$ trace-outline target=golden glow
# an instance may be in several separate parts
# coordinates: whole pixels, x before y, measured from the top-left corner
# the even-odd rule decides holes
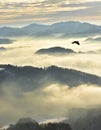
[[[85,0],[87,1],[80,0],[74,1],[76,0],[61,0],[63,1],[55,0],[56,1],[52,0],[16,0],[18,1],[12,0],[1,0],[0,3],[0,24],[7,23],[11,23],[16,21],[16,23],[19,22],[23,21],[24,22],[28,21],[32,22],[37,21],[39,22],[44,21],[45,23],[61,21],[65,20],[66,22],[69,18],[69,20],[88,21],[100,21],[101,19],[101,15],[100,15],[101,10],[100,6],[101,4],[97,2],[100,2],[100,0],[95,1],[93,0]],[[96,7],[95,5],[94,3],[96,3]],[[89,3],[84,3],[87,2]],[[91,1],[91,6],[90,4]],[[98,5],[98,9],[97,7]]]

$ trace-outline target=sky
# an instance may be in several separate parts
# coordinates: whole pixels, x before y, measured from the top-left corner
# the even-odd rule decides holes
[[[49,118],[64,117],[67,113],[68,103],[71,109],[79,106],[83,106],[83,108],[91,108],[92,106],[96,106],[101,105],[101,87],[93,85],[89,86],[87,84],[69,89],[69,86],[62,85],[58,84],[53,84],[49,86],[46,85],[44,88],[40,89],[39,88],[35,91],[27,92],[21,92],[21,86],[9,86],[5,83],[2,87],[3,94],[0,94],[0,104],[2,104],[0,110],[0,124],[4,123],[5,124],[14,120],[14,121],[18,118],[26,116],[30,117],[30,116],[36,119],[40,117]],[[41,39],[32,39],[27,37],[23,38],[14,39],[14,44],[10,44],[0,45],[0,47],[4,47],[6,50],[0,52],[0,63],[3,64],[24,65],[28,65],[40,67],[49,66],[54,65],[66,68],[72,68],[78,70],[96,75],[101,76],[101,45],[94,41],[94,43],[87,42],[86,39],[79,39],[81,44],[79,47],[70,43],[75,39],[57,40],[58,39],[52,41],[51,39],[46,39],[46,41]],[[95,24],[101,25],[101,0],[0,0],[0,27],[5,26],[16,26],[20,27],[31,23],[50,24],[58,22],[69,21],[76,21],[87,22]],[[47,47],[57,46],[68,48],[67,47],[72,49],[77,52],[86,52],[84,53],[86,54],[78,53],[74,55],[62,56],[49,56],[45,55],[43,56],[33,55],[39,49]],[[86,53],[87,52],[92,52],[90,53]],[[40,101],[41,98],[41,103]],[[41,107],[41,112],[40,110]]]
[[[50,24],[57,22],[70,21],[76,21],[87,22],[100,25],[101,21],[101,1],[99,0],[15,0],[0,0],[0,26],[5,26],[9,25],[10,26],[21,26],[26,25],[31,23]]]

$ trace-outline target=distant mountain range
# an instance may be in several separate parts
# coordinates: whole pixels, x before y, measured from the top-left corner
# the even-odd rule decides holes
[[[70,21],[68,22],[61,22],[49,25],[36,24],[34,23],[27,26],[21,27],[23,28],[18,28],[4,27],[0,28],[0,36],[5,37],[13,37],[17,36],[19,37],[24,36],[41,37],[66,37],[71,36],[69,37],[74,36],[90,36],[96,34],[101,34],[101,26],[99,26],[87,23],[83,23],[79,22]]]
[[[96,41],[101,43],[101,37],[91,38],[93,37],[89,37],[84,41],[87,41],[96,42]]]
[[[0,38],[0,44],[8,44],[13,43],[14,40],[2,38]]]
[[[34,89],[41,88],[39,87],[44,87],[49,85],[58,83],[62,85],[67,85],[71,87],[72,87],[84,84],[95,84],[101,86],[101,77],[94,75],[86,73],[76,70],[64,68],[53,66],[52,66],[45,68],[38,68],[30,66],[19,67],[11,65],[0,65],[0,85],[2,88],[2,84],[7,83],[7,87],[8,86],[12,84],[14,85],[15,84],[18,86],[22,87],[22,90],[27,91],[32,91]]]

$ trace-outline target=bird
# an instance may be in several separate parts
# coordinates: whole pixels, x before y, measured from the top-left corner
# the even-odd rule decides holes
[[[72,44],[75,44],[80,45],[79,41],[73,41]]]

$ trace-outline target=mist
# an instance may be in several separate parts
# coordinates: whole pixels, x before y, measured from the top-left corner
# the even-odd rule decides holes
[[[0,96],[0,102],[1,106],[0,111],[0,124],[1,126],[12,122],[16,122],[19,118],[24,117],[32,117],[32,118],[37,120],[37,121],[41,120],[55,118],[66,117],[68,118],[70,110],[75,109],[85,109],[86,111],[90,110],[94,108],[98,109],[101,105],[101,90],[100,86],[91,85],[83,84],[83,85],[71,88],[68,86],[59,84],[53,84],[48,86],[40,87],[32,91],[28,91],[24,92],[21,91],[22,87],[16,85],[12,83],[12,85],[3,84],[2,89]],[[101,55],[101,51],[97,51],[101,49],[101,45],[96,41],[95,43],[86,42],[85,39],[87,38],[78,38],[81,44],[80,46],[71,44],[71,43],[74,39],[75,38],[61,39],[38,39],[26,37],[27,38],[16,38],[15,41],[14,40],[12,44],[0,44],[0,47],[2,47],[6,48],[6,51],[0,51],[0,64],[10,64],[14,65],[21,66],[29,65],[39,67],[45,67],[53,65],[59,66],[65,68],[70,68],[79,70],[85,72],[101,76],[101,61],[100,59]],[[46,54],[47,55],[36,55],[35,53],[38,49],[45,48],[54,47],[56,46],[61,46],[59,47],[69,48],[77,52],[76,54],[51,56]],[[87,52],[92,51],[92,54]],[[83,52],[84,53],[79,53],[79,52]]]
[[[99,75],[101,75],[101,71],[100,66],[101,68],[100,56],[101,52],[99,50],[101,49],[101,45],[97,41],[94,43],[86,42],[85,39],[87,38],[78,38],[81,44],[80,46],[71,44],[71,43],[74,39],[73,38],[63,39],[40,39],[30,38],[26,37],[28,38],[19,38],[14,41],[13,44],[7,45],[0,45],[0,47],[2,47],[6,48],[6,51],[1,51],[0,54],[1,59],[0,62],[1,64],[5,64],[22,65],[30,65],[40,67],[48,66],[53,65],[70,68],[76,69],[87,72]],[[59,47],[69,48],[77,52],[76,54],[66,55],[60,55],[52,56],[45,54],[47,55],[36,55],[35,52],[39,49],[52,47],[56,47],[54,46],[61,46]],[[78,53],[81,52],[83,53]]]
[[[14,122],[18,120],[19,118],[24,117],[31,117],[39,121],[43,119],[43,120],[48,119],[66,117],[68,118],[69,111],[73,109],[84,109],[87,111],[93,108],[99,108],[99,105],[101,108],[101,99],[100,101],[101,95],[101,88],[98,86],[90,85],[92,86],[82,85],[77,87],[71,88],[68,86],[57,84],[53,84],[49,86],[45,86],[44,88],[39,88],[30,92],[22,92],[18,86],[3,86],[3,94],[0,98],[0,104],[2,104],[0,110],[0,118],[1,122],[0,122],[3,126],[5,123],[7,124],[13,121]]]

